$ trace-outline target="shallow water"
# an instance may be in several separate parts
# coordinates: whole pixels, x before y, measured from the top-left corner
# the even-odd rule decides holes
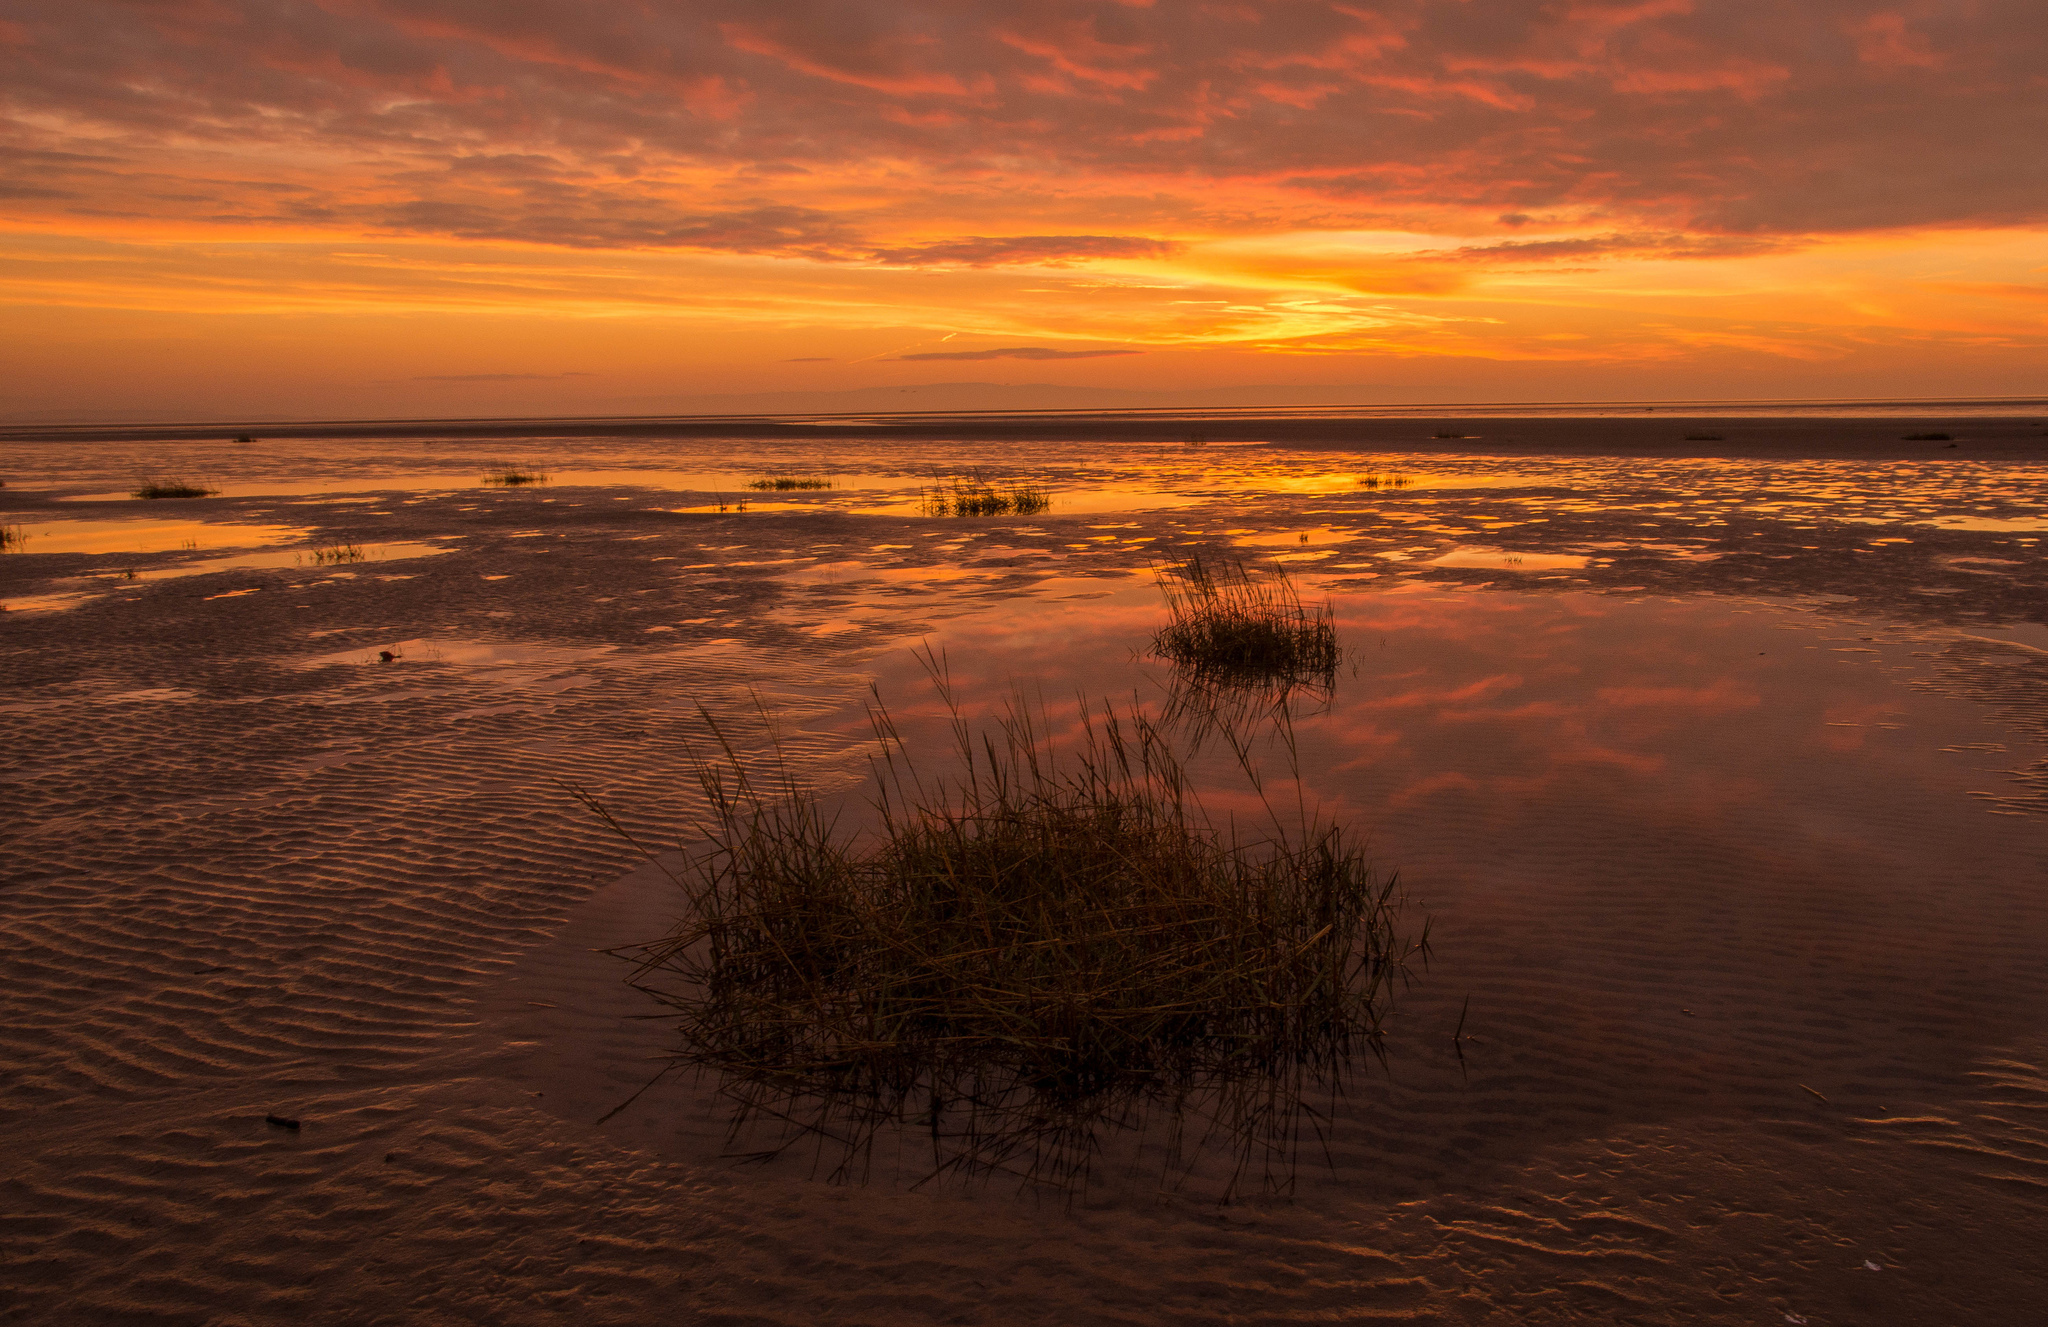
[[[1977,461],[1627,459],[973,442],[845,446],[536,438],[234,444],[0,444],[9,524],[120,528],[118,542],[0,554],[12,805],[0,1106],[15,1156],[6,1302],[17,1320],[586,1321],[1242,1321],[1375,1316],[1431,1321],[2024,1321],[2048,1296],[2030,1252],[2048,1185],[2048,899],[2048,586],[2035,533],[2048,515],[2048,466]],[[1162,614],[1152,567],[1187,553],[1285,559],[1306,595],[1330,597],[1346,657],[1331,695],[1255,741],[1272,783],[1345,818],[1432,921],[1433,960],[1398,1006],[1385,1065],[1365,1068],[1290,1200],[1216,1207],[1211,1169],[1162,1194],[1155,1177],[1117,1172],[1073,1204],[990,1185],[917,1188],[919,1155],[900,1149],[862,1187],[824,1185],[800,1156],[753,1168],[723,1157],[722,1116],[700,1085],[664,1083],[604,1124],[665,1044],[613,964],[590,953],[667,924],[669,891],[575,801],[588,790],[656,850],[687,834],[701,703],[760,754],[770,714],[784,760],[857,808],[873,687],[921,750],[943,748],[945,727],[912,648],[937,649],[975,713],[1021,690],[1066,735],[1079,697],[1163,707],[1174,680],[1145,650]],[[914,496],[935,471],[1046,483],[1056,506],[1031,518],[924,518]],[[775,510],[678,512],[697,479],[827,467],[845,490],[773,495]],[[1266,812],[1212,737],[1196,765],[1212,811],[1251,823]],[[102,497],[139,472],[205,475],[224,495],[168,505]],[[550,485],[492,490],[473,479],[505,459],[554,472]],[[307,553],[351,542],[366,562],[313,566]],[[1428,482],[1368,490],[1356,476],[1398,470]]]
[[[58,520],[21,525],[21,552],[39,554],[72,553],[150,553],[261,546],[303,540],[309,532],[295,527],[250,525],[227,521],[156,519],[141,517],[133,519],[85,520]]]

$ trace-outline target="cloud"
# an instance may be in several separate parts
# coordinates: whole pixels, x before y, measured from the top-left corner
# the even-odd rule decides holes
[[[1171,255],[1157,235],[1409,225],[1450,218],[1467,234],[1540,216],[1642,233],[1769,236],[1907,226],[2020,226],[2048,221],[2048,35],[2035,0],[1873,6],[1866,0],[1813,0],[1797,5],[1446,0],[1064,3],[1035,0],[593,0],[573,6],[445,0],[212,0],[208,4],[13,0],[0,56],[0,150],[17,154],[15,211],[37,222],[118,215],[199,225],[364,228],[588,248],[665,247],[906,266],[985,266]]]
[[[1064,265],[1093,258],[1153,258],[1169,256],[1185,248],[1177,242],[1143,237],[1095,235],[1046,235],[1038,236],[987,237],[973,236],[955,240],[874,251],[874,259],[892,265],[957,265],[979,267],[1009,264]]]
[[[536,373],[502,373],[423,375],[414,377],[410,381],[425,382],[459,382],[555,381],[563,379],[593,377],[597,375],[591,373],[573,371],[548,374]]]
[[[1417,253],[1414,258],[1440,261],[1486,263],[1500,261],[1521,262],[1578,259],[1590,257],[1690,259],[1748,257],[1777,252],[1789,247],[1785,242],[1747,236],[1702,236],[1639,234],[1611,234],[1602,236],[1504,242]]]
[[[366,217],[380,229],[405,233],[542,243],[581,248],[684,248],[745,254],[778,253],[829,259],[849,256],[857,246],[857,234],[846,222],[818,209],[767,205],[706,214],[678,214],[652,198],[623,198],[607,202],[585,190],[550,199],[508,199],[495,205],[481,201],[415,200]]]
[[[953,352],[925,352],[901,355],[893,358],[902,361],[962,361],[1008,359],[1033,360],[1062,360],[1085,359],[1142,354],[1137,350],[1122,348],[1086,350],[1062,350],[1029,346]]]

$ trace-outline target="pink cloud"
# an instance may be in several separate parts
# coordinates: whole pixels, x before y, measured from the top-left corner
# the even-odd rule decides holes
[[[1942,55],[1933,50],[1927,36],[1911,29],[1904,14],[1897,12],[1881,12],[1844,25],[1855,42],[1858,56],[1863,62],[1876,68],[1888,70],[1941,68],[1946,62]]]

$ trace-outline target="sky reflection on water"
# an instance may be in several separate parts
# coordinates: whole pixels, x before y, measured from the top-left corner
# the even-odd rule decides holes
[[[1417,586],[1404,593],[1342,594],[1333,599],[1345,657],[1328,703],[1296,705],[1291,727],[1307,785],[1317,797],[1381,827],[1419,816],[1438,798],[1468,798],[1516,821],[1539,804],[1555,815],[1635,802],[1646,819],[1762,814],[1810,792],[1819,770],[1839,768],[1853,751],[1858,780],[1888,789],[1879,804],[1912,799],[1950,732],[1913,731],[1903,717],[1930,704],[1906,684],[1932,639],[1921,632],[1845,623],[1787,603],[1620,599],[1590,594],[1444,593]],[[1027,612],[987,612],[953,624],[937,637],[958,690],[983,711],[1019,691],[1071,720],[1074,697],[1162,706],[1174,686],[1170,668],[1148,655],[1149,637],[1163,619],[1156,589],[1135,580],[1109,584],[1103,597],[1083,601],[1035,600]],[[908,655],[878,661],[882,697],[905,722],[930,722],[939,713]],[[1281,757],[1271,732],[1260,739],[1265,759]],[[1958,723],[1991,721],[1957,706]]]

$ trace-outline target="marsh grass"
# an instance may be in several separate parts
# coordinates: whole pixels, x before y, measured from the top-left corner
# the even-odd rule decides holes
[[[1027,516],[1042,513],[1052,506],[1050,494],[1042,487],[1026,483],[1015,483],[998,486],[977,477],[955,479],[924,489],[920,496],[920,508],[924,514],[934,516],[979,517],[1009,515]]]
[[[1398,489],[1407,487],[1413,482],[1410,476],[1399,473],[1387,473],[1369,472],[1357,478],[1358,486],[1374,490],[1382,488],[1391,488]]]
[[[144,499],[196,498],[214,495],[218,490],[212,487],[177,478],[152,478],[142,482],[140,486],[131,493],[133,497]]]
[[[834,487],[833,480],[824,477],[801,475],[772,475],[749,481],[748,487],[755,490],[782,492],[791,491],[826,490]]]
[[[483,484],[497,486],[514,487],[546,483],[550,476],[545,472],[513,466],[502,466],[487,472],[482,479]]]
[[[368,555],[365,549],[353,542],[330,545],[317,546],[307,553],[298,556],[298,562],[302,565],[324,566],[339,565],[364,561]]]
[[[19,524],[0,524],[0,552],[19,551],[25,548],[28,537],[24,527]]]
[[[1386,1002],[1428,940],[1400,936],[1397,879],[1377,876],[1339,827],[1307,816],[1253,835],[1213,825],[1164,731],[1141,713],[1082,709],[1078,742],[1056,752],[1042,714],[1016,701],[987,729],[968,724],[938,662],[927,659],[955,730],[955,772],[932,778],[918,767],[885,709],[870,709],[878,742],[870,788],[878,829],[846,834],[783,764],[764,771],[741,755],[726,726],[700,710],[714,745],[695,772],[708,809],[703,841],[680,874],[686,916],[663,940],[615,952],[637,963],[630,981],[664,1007],[678,1034],[671,1067],[707,1072],[735,1106],[732,1140],[768,1138],[742,1155],[763,1160],[807,1142],[834,1180],[863,1178],[879,1132],[900,1129],[931,1161],[926,1177],[1002,1175],[1073,1192],[1087,1183],[1109,1136],[1129,1130],[1158,1140],[1169,1173],[1214,1143],[1230,1158],[1229,1192],[1254,1182],[1283,1189],[1328,1116],[1310,1098],[1341,1092],[1360,1052],[1381,1053]]]
[[[1331,604],[1304,605],[1293,582],[1279,563],[1261,571],[1234,560],[1211,561],[1194,554],[1181,563],[1155,568],[1155,577],[1172,616],[1154,636],[1153,653],[1173,663],[1182,675],[1199,690],[1287,687],[1305,684],[1330,684],[1340,657]]]

